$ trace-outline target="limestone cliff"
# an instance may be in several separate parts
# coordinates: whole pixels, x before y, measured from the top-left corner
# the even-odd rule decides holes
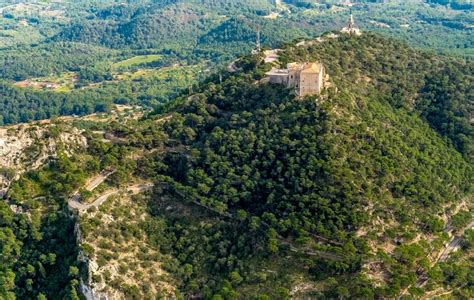
[[[56,156],[59,150],[63,150],[67,153],[72,153],[75,149],[84,147],[88,144],[86,139],[77,128],[63,124],[58,125],[57,124],[26,124],[0,128],[0,198],[5,195],[12,180],[18,179],[20,175],[26,171],[38,168],[47,162],[48,158]]]

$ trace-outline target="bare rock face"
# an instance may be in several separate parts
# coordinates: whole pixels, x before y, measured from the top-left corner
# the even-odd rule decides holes
[[[79,129],[65,125],[60,128],[56,125],[49,124],[35,125],[28,124],[0,128],[0,197],[4,196],[8,190],[10,183],[19,177],[23,172],[41,167],[48,159],[57,155],[60,146],[68,155],[76,150],[87,146],[87,141]]]
[[[101,293],[92,288],[87,285],[81,280],[80,287],[80,289],[82,293],[87,300],[107,300],[112,299],[105,293]]]

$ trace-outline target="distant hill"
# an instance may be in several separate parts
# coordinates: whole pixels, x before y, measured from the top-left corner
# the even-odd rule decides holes
[[[0,124],[9,124],[45,118],[57,115],[82,114],[96,110],[100,111],[114,103],[138,104],[151,107],[168,101],[239,56],[250,52],[255,45],[256,29],[260,25],[263,47],[274,48],[297,39],[313,37],[345,26],[352,11],[358,26],[366,32],[377,32],[406,41],[412,46],[459,57],[472,58],[473,41],[470,37],[472,18],[469,9],[454,10],[451,6],[429,5],[422,1],[357,1],[350,7],[343,1],[247,1],[227,0],[157,1],[145,0],[124,2],[83,0],[58,2],[18,1],[12,4],[1,4],[0,26],[3,30],[0,36],[0,84],[6,87],[1,93],[5,100],[0,105]],[[151,63],[115,68],[121,62],[143,55],[159,55],[160,59]],[[87,104],[75,104],[81,97]],[[13,85],[22,89],[12,93]]]
[[[428,3],[434,3],[436,4],[449,6],[453,8],[454,9],[472,9],[474,6],[474,4],[469,0],[427,0]]]

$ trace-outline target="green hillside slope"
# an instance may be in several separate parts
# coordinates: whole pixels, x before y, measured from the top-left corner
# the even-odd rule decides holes
[[[48,166],[28,173],[12,185],[8,200],[34,215],[34,219],[12,214],[5,204],[1,211],[0,236],[3,264],[0,269],[0,278],[5,284],[0,296],[37,297],[40,292],[50,298],[66,295],[74,298],[81,278],[104,292],[117,293],[125,298],[149,298],[174,294],[179,298],[235,299],[342,298],[394,298],[399,296],[430,297],[441,295],[462,299],[472,298],[473,276],[472,185],[473,179],[470,89],[472,62],[437,56],[414,50],[402,43],[365,33],[362,37],[343,36],[306,46],[286,45],[280,53],[280,64],[296,61],[320,61],[326,66],[331,86],[320,95],[296,99],[291,90],[260,81],[271,64],[264,64],[261,56],[242,57],[237,63],[242,71],[209,79],[194,89],[194,93],[175,99],[153,116],[104,122],[89,120],[74,123],[85,131],[89,146],[68,158],[61,156]],[[67,212],[65,199],[78,188],[85,198],[120,189],[128,195],[117,195],[100,206],[86,209],[77,216]],[[100,170],[115,170],[92,194],[80,188],[100,174]],[[138,196],[129,191],[131,187],[143,182],[155,184],[153,190]],[[80,245],[72,244],[73,228],[71,221],[78,221],[84,238]],[[46,243],[42,236],[53,237],[57,243]],[[84,260],[74,260],[78,250]],[[57,255],[57,261],[48,258],[49,253]],[[62,244],[67,253],[59,253]]]
[[[473,169],[470,152],[462,149],[472,149],[472,132],[468,126],[461,134],[468,137],[459,152],[455,149],[459,136],[439,129],[445,126],[427,118],[427,107],[417,104],[431,98],[427,83],[432,84],[430,75],[457,66],[457,70],[469,70],[470,63],[440,58],[416,51],[400,43],[370,35],[358,38],[342,37],[308,47],[289,46],[282,54],[282,62],[320,60],[327,66],[331,81],[338,89],[330,88],[323,96],[297,100],[280,87],[256,82],[267,67],[256,58],[248,58],[257,66],[255,71],[227,78],[222,84],[209,83],[199,92],[172,109],[175,117],[163,126],[169,138],[180,141],[187,152],[156,155],[154,164],[162,163],[156,185],[162,187],[151,202],[164,229],[158,232],[162,239],[151,233],[161,247],[174,256],[181,269],[171,269],[170,273],[192,271],[188,275],[179,277],[183,291],[187,295],[216,292],[225,298],[262,294],[274,299],[305,285],[303,295],[324,297],[394,297],[409,290],[414,296],[426,292],[415,284],[437,264],[435,258],[448,238],[443,226],[461,206],[461,215],[470,213],[462,210],[472,206],[472,196],[460,201],[472,192]],[[449,264],[440,266],[444,275],[431,279],[429,287],[445,286],[464,296],[470,293],[469,269],[473,265],[466,261],[456,266],[467,285],[453,285],[448,272]],[[430,110],[443,110],[455,128],[462,131],[467,118],[467,98],[454,97],[461,104],[456,107],[430,104]],[[437,86],[441,90],[450,89],[440,81]],[[458,86],[469,88],[459,79]]]
[[[0,89],[0,124],[10,124],[47,118],[52,115],[84,114],[95,108],[101,112],[104,101],[109,108],[112,104],[136,104],[152,108],[171,99],[236,57],[250,52],[255,44],[255,33],[257,26],[261,27],[262,46],[276,47],[284,43],[321,34],[345,26],[351,12],[355,15],[356,24],[366,32],[372,31],[407,41],[414,47],[465,57],[472,57],[472,32],[473,13],[462,2],[450,1],[450,6],[430,4],[420,0],[404,1],[359,1],[349,8],[344,1],[283,1],[255,0],[251,1],[225,0],[115,1],[27,1],[0,4],[0,27],[2,31],[0,38],[0,84],[8,90]],[[143,55],[159,55],[161,59],[152,63],[116,68],[118,63]],[[77,97],[86,99],[88,109],[71,109],[69,103],[76,103]],[[10,92],[12,84],[27,91],[24,98],[20,92]],[[194,68],[194,75],[187,79],[188,67]],[[171,72],[165,68],[179,66]],[[62,101],[58,102],[57,92]],[[167,72],[171,76],[161,76]],[[54,93],[44,93],[38,89]]]

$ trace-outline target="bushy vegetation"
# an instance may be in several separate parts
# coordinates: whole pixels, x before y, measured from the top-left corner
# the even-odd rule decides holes
[[[334,19],[294,19],[330,10],[332,3],[322,6],[298,0],[282,23],[268,19],[256,21],[251,16],[266,16],[272,9],[266,1],[247,2],[227,1],[214,11],[215,1],[141,1],[128,5],[95,5],[88,1],[86,13],[68,12],[73,21],[52,31],[48,40],[23,52],[10,49],[0,53],[5,65],[14,59],[21,62],[2,71],[5,79],[15,80],[70,71],[77,72],[77,88],[67,93],[14,88],[10,81],[0,84],[0,125],[66,114],[82,114],[109,110],[111,103],[139,103],[154,107],[172,97],[180,96],[146,119],[97,125],[79,122],[88,138],[88,150],[80,153],[60,153],[45,166],[25,174],[11,185],[7,203],[23,209],[15,214],[5,201],[0,203],[0,298],[77,299],[77,282],[87,272],[77,260],[79,248],[87,255],[96,255],[99,267],[121,258],[106,238],[114,238],[114,245],[125,245],[127,236],[145,244],[149,255],[140,252],[132,266],[120,263],[118,271],[124,276],[136,267],[150,268],[150,261],[157,262],[170,276],[178,297],[224,299],[287,299],[299,284],[306,288],[294,297],[323,298],[393,298],[405,295],[417,296],[440,289],[460,298],[472,298],[472,230],[464,230],[472,220],[473,144],[471,92],[472,61],[442,57],[416,50],[402,43],[365,33],[362,37],[343,36],[307,47],[283,46],[280,63],[320,60],[327,68],[332,86],[321,95],[296,100],[291,90],[258,82],[271,66],[263,64],[260,56],[246,56],[237,63],[244,71],[213,76],[188,90],[189,85],[206,75],[183,71],[187,64],[209,67],[204,61],[226,59],[251,47],[253,25],[261,24],[265,43],[271,45],[340,24],[347,16],[335,14]],[[112,168],[116,170],[107,183],[114,186],[124,185],[133,177],[156,183],[151,197],[136,199],[140,216],[146,208],[147,217],[132,224],[132,215],[124,207],[110,208],[117,220],[126,215],[128,219],[101,230],[99,216],[107,210],[99,208],[94,217],[81,223],[84,234],[98,237],[97,248],[77,244],[74,233],[75,217],[67,210],[66,199],[98,171]],[[149,72],[155,62],[141,61],[137,67],[127,58],[160,54],[160,67],[169,66],[187,57],[176,77]],[[150,287],[124,284],[105,273],[92,279],[106,282],[132,299],[151,294]],[[460,251],[438,263],[434,257],[450,239],[445,229],[452,227],[462,242]],[[221,18],[223,12],[245,12],[238,18]],[[460,32],[451,22],[444,33]],[[134,269],[133,276],[137,281],[145,275]],[[377,20],[396,23],[384,14]],[[44,54],[45,63],[33,59]],[[147,277],[155,283],[165,278]],[[100,138],[93,130],[105,130]],[[9,169],[0,172],[14,176]],[[150,2],[153,9],[143,9]]]
[[[473,106],[469,102],[471,74],[473,66],[472,61],[468,60],[447,58],[443,59],[425,52],[413,50],[405,44],[393,40],[389,40],[373,35],[367,34],[358,39],[344,38],[336,40],[330,40],[323,44],[317,44],[308,49],[298,48],[293,48],[285,54],[283,61],[315,59],[321,60],[326,64],[337,86],[355,92],[365,95],[375,95],[379,99],[387,102],[395,109],[404,109],[420,115],[440,134],[449,138],[453,144],[468,160],[472,160],[474,133],[470,124],[470,112]],[[386,47],[382,50],[382,44]]]
[[[254,71],[228,77],[222,84],[211,81],[190,97],[183,98],[164,110],[173,113],[173,118],[163,126],[173,150],[139,162],[137,174],[155,179],[159,188],[150,203],[159,223],[147,231],[151,239],[166,253],[176,257],[176,262],[166,266],[170,273],[177,274],[185,295],[240,297],[255,295],[274,297],[285,296],[296,282],[320,282],[326,288],[312,289],[312,296],[377,298],[398,296],[407,288],[413,296],[424,291],[413,287],[422,274],[434,272],[430,262],[432,252],[437,253],[446,239],[442,222],[437,216],[445,206],[454,203],[472,192],[473,171],[469,153],[456,148],[455,137],[444,133],[425,117],[425,107],[416,105],[429,97],[426,86],[433,83],[429,75],[433,69],[460,65],[469,66],[470,62],[444,59],[413,50],[397,42],[370,35],[358,38],[345,37],[306,48],[288,46],[282,54],[282,61],[321,60],[328,66],[328,72],[338,91],[331,88],[320,97],[295,100],[289,91],[277,86],[255,84],[267,66],[260,65],[258,57],[242,59],[241,65],[254,66]],[[366,277],[362,267],[367,263],[381,264],[387,278],[378,287]],[[391,253],[367,245],[381,241],[402,241]],[[452,97],[461,105],[440,105],[439,110],[447,111],[468,105],[463,97]],[[466,226],[469,212],[452,217],[459,228]],[[412,242],[416,232],[428,232],[436,238]],[[397,226],[379,232],[374,220]],[[469,295],[469,287],[454,284],[456,293]],[[468,263],[453,272],[462,279],[469,267]],[[460,71],[456,84],[462,86],[469,73]],[[268,281],[268,273],[258,273],[260,268],[279,274]],[[279,263],[283,260],[292,261],[290,269]],[[361,229],[369,231],[364,236],[355,235]],[[450,87],[440,83],[437,88],[444,90]],[[436,283],[449,287],[442,279]]]
[[[0,296],[5,299],[21,299],[41,297],[45,296],[52,299],[66,297],[73,299],[78,299],[76,288],[79,278],[77,255],[78,249],[74,232],[75,220],[65,212],[64,199],[85,180],[85,175],[75,162],[62,155],[49,167],[39,171],[29,173],[20,180],[14,183],[9,193],[9,201],[21,208],[20,212],[14,213],[4,200],[0,204],[1,236],[0,241],[3,263],[0,272],[1,283]]]
[[[119,160],[123,162],[127,151],[126,149],[104,144],[99,141],[92,141],[87,151],[73,146],[75,153],[68,153],[59,146],[57,158],[51,158],[46,166],[28,172],[12,183],[6,198],[0,202],[0,255],[2,262],[0,269],[0,299],[13,299],[79,299],[78,292],[79,279],[86,274],[83,263],[78,260],[79,248],[76,231],[76,216],[67,209],[67,201],[71,195],[85,184],[87,178],[112,165],[117,165]],[[53,126],[48,133],[52,136],[62,129]],[[126,163],[118,171],[123,172]],[[38,140],[34,146],[41,147]]]
[[[103,110],[105,102],[136,103],[146,106],[154,106],[172,99],[200,80],[200,76],[176,81],[187,72],[175,68],[175,75],[164,80],[136,78],[128,78],[121,73],[129,71],[148,71],[175,65],[186,66],[199,66],[201,71],[216,71],[221,64],[253,49],[257,25],[261,27],[263,44],[267,47],[277,47],[283,42],[290,42],[297,38],[309,37],[342,27],[347,21],[349,11],[345,8],[335,14],[333,5],[339,5],[342,1],[326,1],[321,4],[306,5],[304,1],[288,1],[286,6],[277,6],[262,0],[243,3],[239,1],[136,1],[119,4],[112,1],[83,1],[56,3],[28,3],[15,10],[15,6],[5,8],[0,24],[8,33],[5,37],[11,45],[0,50],[0,78],[8,91],[13,81],[27,80],[34,81],[37,77],[60,78],[61,74],[75,72],[68,86],[51,91],[64,93],[59,98],[48,93],[29,93],[26,99],[19,93],[3,92],[0,123],[8,124],[46,118],[55,115],[83,114]],[[372,3],[377,1],[359,1],[353,9],[357,22],[365,31],[372,30],[405,39],[415,46],[463,56],[470,56],[472,47],[469,37],[469,12],[461,10],[454,14],[445,13],[446,8],[424,5],[418,2],[408,1],[401,3]],[[122,63],[146,55],[160,55],[160,61],[143,61],[136,66]],[[87,109],[77,102],[78,98],[85,98]],[[277,12],[276,18],[263,18]],[[29,42],[24,41],[24,35],[30,35]],[[70,103],[77,108],[72,109]]]

